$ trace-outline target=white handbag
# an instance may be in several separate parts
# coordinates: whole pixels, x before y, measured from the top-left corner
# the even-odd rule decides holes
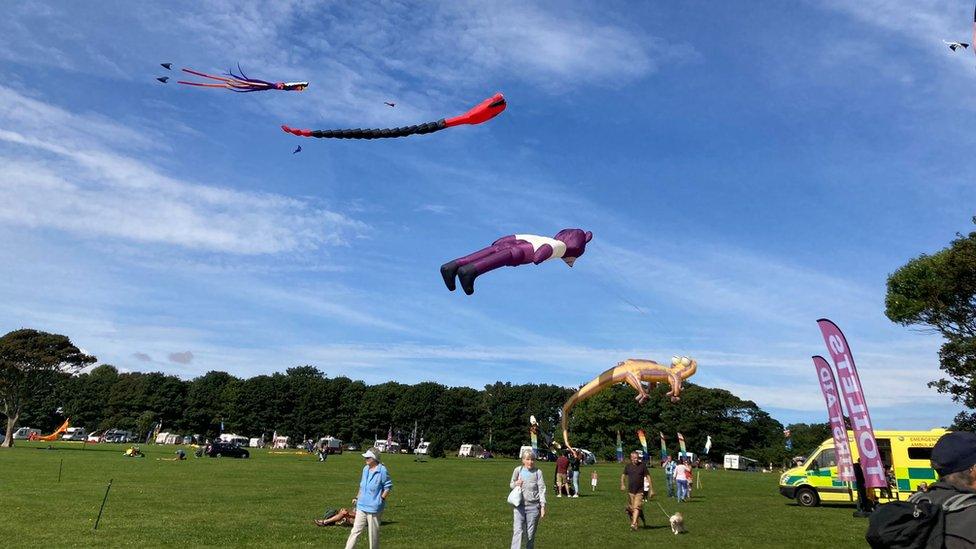
[[[511,491],[507,498],[508,503],[515,507],[517,507],[522,504],[523,497],[522,488],[521,486],[515,486]],[[518,477],[516,478],[520,478],[521,468],[520,468]]]

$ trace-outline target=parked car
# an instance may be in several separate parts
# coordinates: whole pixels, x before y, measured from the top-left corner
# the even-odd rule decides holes
[[[215,441],[205,447],[204,454],[211,457],[220,457],[249,458],[249,451],[236,444]]]
[[[14,440],[25,440],[29,439],[31,435],[40,435],[41,433],[39,429],[32,428],[26,427],[21,427],[14,432],[13,437]]]
[[[346,451],[358,451],[359,447],[355,444],[348,444],[344,447]]]
[[[85,441],[87,437],[87,432],[84,428],[80,427],[69,427],[65,432],[62,437],[62,441]]]
[[[96,431],[87,435],[86,441],[90,443],[96,443],[101,441],[104,431]]]
[[[106,431],[102,439],[104,442],[113,443],[130,443],[135,441],[134,435],[130,431],[111,429]]]

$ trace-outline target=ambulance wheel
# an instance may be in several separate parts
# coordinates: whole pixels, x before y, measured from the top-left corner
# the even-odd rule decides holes
[[[804,507],[816,507],[821,503],[818,495],[814,489],[804,487],[797,490],[795,497],[798,504]]]

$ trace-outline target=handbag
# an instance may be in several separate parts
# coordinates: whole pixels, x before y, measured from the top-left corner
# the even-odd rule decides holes
[[[515,507],[517,507],[522,504],[523,499],[522,488],[521,486],[515,486],[511,491],[507,499],[508,503]],[[519,477],[521,472],[522,468],[520,466],[519,473]]]

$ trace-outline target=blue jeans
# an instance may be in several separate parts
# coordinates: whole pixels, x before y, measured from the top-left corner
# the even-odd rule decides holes
[[[579,481],[580,471],[576,470],[571,472],[572,477],[572,481],[574,489],[574,495],[579,495]]]
[[[511,549],[521,549],[523,536],[526,538],[526,549],[534,549],[534,543],[537,525],[539,520],[540,510],[540,505],[538,502],[534,503],[523,503],[514,509],[513,536],[512,538]]]
[[[688,489],[689,487],[687,479],[677,479],[677,498],[679,502],[686,500],[688,497]]]
[[[675,497],[675,482],[673,476],[665,474],[666,480],[667,489],[667,493],[668,497]]]

